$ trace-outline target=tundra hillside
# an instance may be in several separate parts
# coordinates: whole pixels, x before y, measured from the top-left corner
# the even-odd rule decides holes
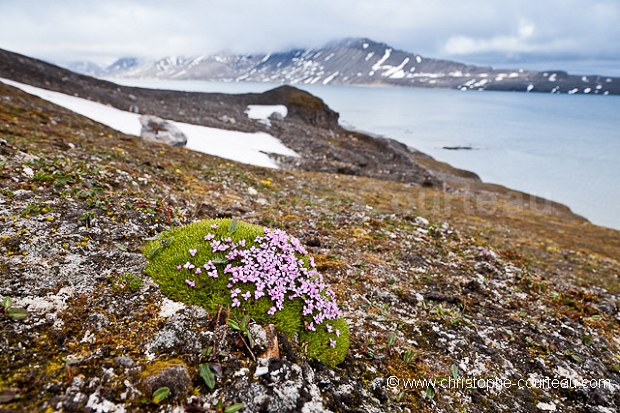
[[[507,411],[614,411],[620,407],[620,287],[620,232],[591,225],[562,206],[502,188],[487,185],[420,154],[410,155],[446,185],[427,185],[423,182],[384,180],[353,173],[347,175],[313,170],[262,169],[127,136],[0,83],[0,308],[0,412],[120,412],[125,411],[208,412],[292,412]],[[344,362],[332,368],[310,358],[294,337],[279,334],[275,357],[261,359],[267,328],[250,322],[245,330],[222,309],[216,313],[167,299],[144,271],[146,260],[140,251],[148,240],[167,229],[207,218],[231,218],[285,231],[301,240],[334,292],[350,331],[350,346]],[[478,385],[444,388],[441,379],[511,380],[512,386],[490,388]],[[546,377],[572,386],[540,386]],[[257,339],[248,344],[248,333]]]

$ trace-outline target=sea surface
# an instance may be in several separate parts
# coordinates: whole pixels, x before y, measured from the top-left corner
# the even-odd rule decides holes
[[[334,110],[340,113],[340,122],[344,126],[395,139],[456,167],[475,172],[486,182],[498,184],[565,204],[574,212],[601,226],[620,229],[620,96],[569,95],[505,92],[480,92],[414,88],[295,85],[321,98]],[[278,85],[261,83],[228,83],[189,81],[114,79],[115,83],[142,87],[192,91],[235,93],[262,92]],[[444,147],[469,147],[465,150],[449,150]]]

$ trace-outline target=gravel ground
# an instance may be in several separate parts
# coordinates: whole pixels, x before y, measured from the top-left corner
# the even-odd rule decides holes
[[[11,306],[0,310],[0,412],[29,411],[164,411],[171,412],[234,411],[242,402],[244,411],[284,412],[513,411],[614,412],[620,407],[619,265],[620,237],[618,232],[596,227],[552,205],[546,210],[518,207],[511,194],[499,192],[490,201],[478,192],[445,192],[422,185],[323,172],[260,169],[181,149],[144,142],[109,129],[9,87],[0,87],[0,298],[11,297]],[[307,357],[295,337],[279,336],[279,358],[259,358],[240,339],[240,334],[226,325],[225,314],[208,314],[204,309],[170,301],[143,272],[145,260],[140,251],[146,239],[170,227],[214,217],[228,217],[288,231],[303,242],[335,292],[352,334],[347,360],[333,369]],[[199,374],[199,365],[207,363],[216,374],[213,390]],[[169,387],[169,396],[157,404],[152,394],[161,387]],[[258,337],[265,326],[253,326]]]

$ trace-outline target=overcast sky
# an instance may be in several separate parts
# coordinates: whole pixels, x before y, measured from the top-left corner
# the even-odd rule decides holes
[[[245,53],[281,51],[291,48],[320,46],[330,41],[347,37],[364,37],[387,43],[393,47],[425,56],[500,67],[519,67],[539,69],[565,69],[572,73],[620,75],[620,0],[263,0],[259,1],[243,0],[56,0],[52,1],[18,0],[0,0],[0,48],[55,62],[85,60],[108,64],[120,57],[160,58],[169,55],[195,55],[226,51]]]

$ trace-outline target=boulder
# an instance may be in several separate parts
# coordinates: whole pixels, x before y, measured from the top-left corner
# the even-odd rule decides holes
[[[157,390],[163,387],[167,387],[170,392],[171,399],[183,398],[189,389],[191,380],[186,365],[182,362],[177,360],[166,362],[161,361],[149,366],[142,374],[143,378],[142,383],[143,392],[148,396],[152,395]]]
[[[142,115],[140,118],[142,128],[140,137],[145,140],[164,143],[171,146],[180,147],[186,146],[187,138],[182,131],[170,122],[156,116],[150,115]]]

